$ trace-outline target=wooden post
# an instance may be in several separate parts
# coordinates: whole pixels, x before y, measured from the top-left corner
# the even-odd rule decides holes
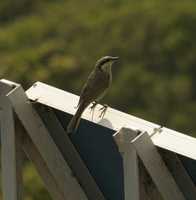
[[[127,128],[122,128],[121,130],[114,135],[114,138],[121,154],[123,159],[124,177],[124,188],[125,200],[139,200],[139,177],[138,164],[138,160],[136,151],[131,144],[131,140],[136,137],[137,133],[138,132]]]
[[[174,179],[170,173],[160,155],[149,136],[147,132],[144,132],[131,141],[132,144],[135,148],[138,154],[144,165],[151,177],[156,186],[164,200],[172,200],[176,199],[181,200],[185,200],[185,199],[182,193],[178,187]]]
[[[49,133],[38,114],[30,103],[24,91],[21,86],[17,86],[12,92],[7,95],[16,113],[37,149],[41,155],[50,171],[55,179],[61,191],[68,200],[87,200],[86,194],[84,192],[77,181],[72,175],[72,172],[55,143],[54,142]]]
[[[14,85],[8,84],[2,81],[0,81],[0,119],[1,125],[0,123],[1,132],[0,130],[1,136],[1,154],[2,176],[2,182],[3,200],[22,200],[22,159],[23,157],[21,149],[21,141],[20,134],[16,136],[15,129],[15,125],[14,121],[13,110],[11,105],[6,95],[9,91],[13,89]]]

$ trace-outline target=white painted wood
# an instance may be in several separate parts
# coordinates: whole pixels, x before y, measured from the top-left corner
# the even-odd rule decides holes
[[[137,134],[136,132],[130,129],[124,128],[122,128],[121,130],[114,135],[114,138],[121,154],[123,159],[124,179],[124,188],[125,200],[138,200],[140,199],[139,190],[139,177],[138,160],[137,156],[136,151],[130,142]]]
[[[23,133],[22,138],[23,136],[23,143],[20,141],[20,150],[22,146],[22,148],[32,161],[34,163],[37,170],[44,182],[46,186],[46,187],[53,198],[53,199],[58,200],[63,200],[65,199],[57,188],[56,182],[48,169],[45,163],[36,149],[34,145],[30,139]],[[5,173],[5,175],[7,180],[8,178],[6,190],[8,191],[3,192],[3,199],[7,199],[11,200],[13,195],[16,192],[10,191],[12,190],[12,186],[14,182],[10,177],[11,173],[7,172],[9,173]],[[7,93],[6,91],[5,95],[12,89],[19,85],[13,82],[5,80],[1,80],[0,82],[0,86],[1,96],[5,88],[7,88]],[[17,136],[16,141],[19,141],[18,139],[21,139],[21,133],[23,130],[21,126],[19,121],[17,120],[15,124],[16,130],[15,129],[16,138]],[[10,144],[6,143],[5,144],[4,139],[0,139],[3,141],[3,145],[7,150],[5,154],[3,154],[2,159],[4,160],[8,158],[9,158],[9,154],[12,153],[11,148],[10,150]],[[17,180],[21,182],[20,183],[21,185],[22,173],[17,170],[16,169],[16,174]],[[17,193],[19,193],[18,196],[22,195],[21,189],[17,189]],[[10,104],[8,105],[11,106],[7,97],[4,96],[4,100],[6,97],[6,104]],[[14,164],[10,163],[8,167],[15,167]],[[18,158],[15,160],[22,165],[22,164]],[[10,134],[6,134],[6,137],[7,135],[9,139],[11,139]],[[7,162],[2,161],[3,165],[7,163]],[[5,116],[2,112],[2,117],[5,118]],[[7,170],[9,169],[6,165],[5,168]],[[14,144],[11,144],[11,145],[14,149]],[[18,151],[16,151],[16,155],[18,155]],[[11,124],[10,121],[9,119],[9,123]],[[4,172],[4,168],[3,166],[3,170]],[[3,183],[3,187],[4,189],[4,185]],[[12,127],[11,125],[10,128]],[[17,184],[16,187],[17,188]]]
[[[72,172],[64,159],[61,153],[52,139],[41,119],[34,109],[32,105],[28,101],[28,99],[24,91],[21,86],[19,86],[7,95],[16,113],[23,125],[36,147],[39,152],[46,163],[50,171],[58,184],[58,186],[66,197],[67,200],[88,200],[85,194],[76,179],[72,176]]]
[[[29,99],[34,100],[36,99],[39,103],[45,104],[56,109],[72,114],[74,114],[76,110],[74,108],[77,104],[79,97],[73,94],[56,88],[45,84],[40,82],[37,82],[26,92]],[[109,107],[102,121],[99,117],[99,109],[102,105],[98,105],[93,118],[94,122],[113,129],[113,130],[118,131],[121,127],[125,127],[133,129],[138,129],[142,131],[147,131],[151,135],[153,132],[154,128],[159,128],[160,126],[156,124],[119,111]],[[196,159],[196,138],[191,137],[183,134],[179,132],[163,127],[161,133],[158,133],[152,136],[152,140],[155,145],[162,148],[172,151],[190,158],[192,159]],[[87,108],[82,117],[92,122],[92,116],[89,110]],[[107,119],[109,122],[111,123],[107,123]]]
[[[131,141],[132,144],[135,148],[144,165],[151,177],[157,188],[162,196],[164,200],[175,200],[173,199],[180,200],[185,200],[185,199],[182,193],[179,189],[174,179],[170,173],[161,157],[148,134],[144,132]]]
[[[1,131],[0,129],[1,137],[1,155],[2,177],[2,185],[3,199],[6,200],[22,200],[22,153],[20,143],[21,145],[21,138],[17,137],[15,133],[15,126],[12,107],[6,95],[12,88],[12,86],[1,81],[0,82],[0,125]]]
[[[16,83],[5,79],[0,79],[0,82],[4,84],[5,85],[7,86],[5,87],[9,87],[9,92],[12,88],[13,89],[18,86],[20,85]]]

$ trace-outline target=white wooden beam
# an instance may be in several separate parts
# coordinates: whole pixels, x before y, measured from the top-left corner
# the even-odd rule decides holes
[[[132,145],[130,144],[131,140],[137,136],[137,132],[133,130],[127,128],[123,128],[113,136],[115,137],[114,138],[118,147],[120,153],[121,153],[123,161],[124,177],[124,190],[125,200],[138,200],[140,199],[139,190],[139,177],[138,160],[136,151]]]
[[[64,194],[68,200],[77,200],[79,199],[84,200],[88,200],[84,192],[77,181],[72,175],[72,173],[69,167],[63,157],[61,153],[52,139],[48,131],[43,123],[41,119],[30,103],[22,87],[18,85],[12,92],[7,95],[16,113],[23,125],[37,149],[46,163],[50,171],[58,184],[58,186]]]
[[[58,110],[60,110],[73,115],[76,111],[75,106],[77,105],[79,97],[73,94],[56,88],[40,82],[37,82],[26,92],[29,99],[33,100],[37,100],[37,102],[47,105]],[[111,108],[108,108],[106,113],[104,117],[110,122],[105,124],[106,120],[102,120],[98,117],[99,113],[98,111],[101,106],[102,105],[98,105],[95,110],[94,115],[93,122],[97,123],[112,129],[116,132],[116,131],[120,130],[121,127],[125,127],[133,129],[137,129],[143,131],[147,131],[150,136],[154,131],[154,129],[160,127],[160,125],[153,123],[131,115],[127,114]],[[161,133],[155,135],[151,138],[153,143],[157,146],[182,155],[196,160],[196,138],[194,138],[176,131],[163,127]],[[86,109],[82,116],[85,119],[92,121],[92,116],[88,109]]]
[[[164,200],[171,200],[176,199],[181,200],[185,200],[185,199],[182,193],[179,189],[174,179],[170,173],[160,155],[149,136],[146,132],[144,132],[131,141],[132,144],[135,148],[139,156],[148,172],[156,186]]]
[[[21,139],[19,135],[16,135],[15,130],[15,125],[12,106],[11,105],[6,95],[9,91],[13,89],[14,85],[10,84],[12,82],[7,83],[0,81],[0,125],[1,131],[0,129],[1,137],[1,154],[2,176],[2,185],[3,199],[6,200],[21,200],[23,199],[22,190],[22,161],[23,157],[21,147]]]

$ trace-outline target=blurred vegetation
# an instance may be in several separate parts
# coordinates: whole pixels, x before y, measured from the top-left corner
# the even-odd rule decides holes
[[[90,1],[62,0],[15,0],[0,0],[0,73],[1,77],[21,83],[27,88],[33,83],[38,80],[78,94],[84,81],[97,59],[104,55],[120,56],[120,60],[113,69],[114,75],[113,85],[104,102],[118,109],[191,135],[196,135],[196,124],[194,120],[196,116],[196,92],[195,88],[196,80],[196,42],[195,38],[196,28],[196,1],[192,0],[183,1],[175,0],[107,0],[103,1],[97,0]],[[45,192],[41,191],[39,198],[29,189],[32,199],[44,199]],[[27,168],[28,174],[35,174]],[[32,187],[36,189],[32,181]]]

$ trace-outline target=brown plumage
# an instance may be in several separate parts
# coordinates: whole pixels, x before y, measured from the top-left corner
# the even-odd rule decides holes
[[[67,132],[69,133],[76,132],[77,129],[79,125],[81,116],[86,107],[92,102],[96,101],[97,102],[101,99],[103,98],[111,84],[112,80],[112,76],[111,67],[113,62],[119,58],[117,57],[106,56],[98,60],[93,70],[90,74],[86,82],[83,87],[81,92],[77,110],[75,114],[72,118],[67,127]]]

